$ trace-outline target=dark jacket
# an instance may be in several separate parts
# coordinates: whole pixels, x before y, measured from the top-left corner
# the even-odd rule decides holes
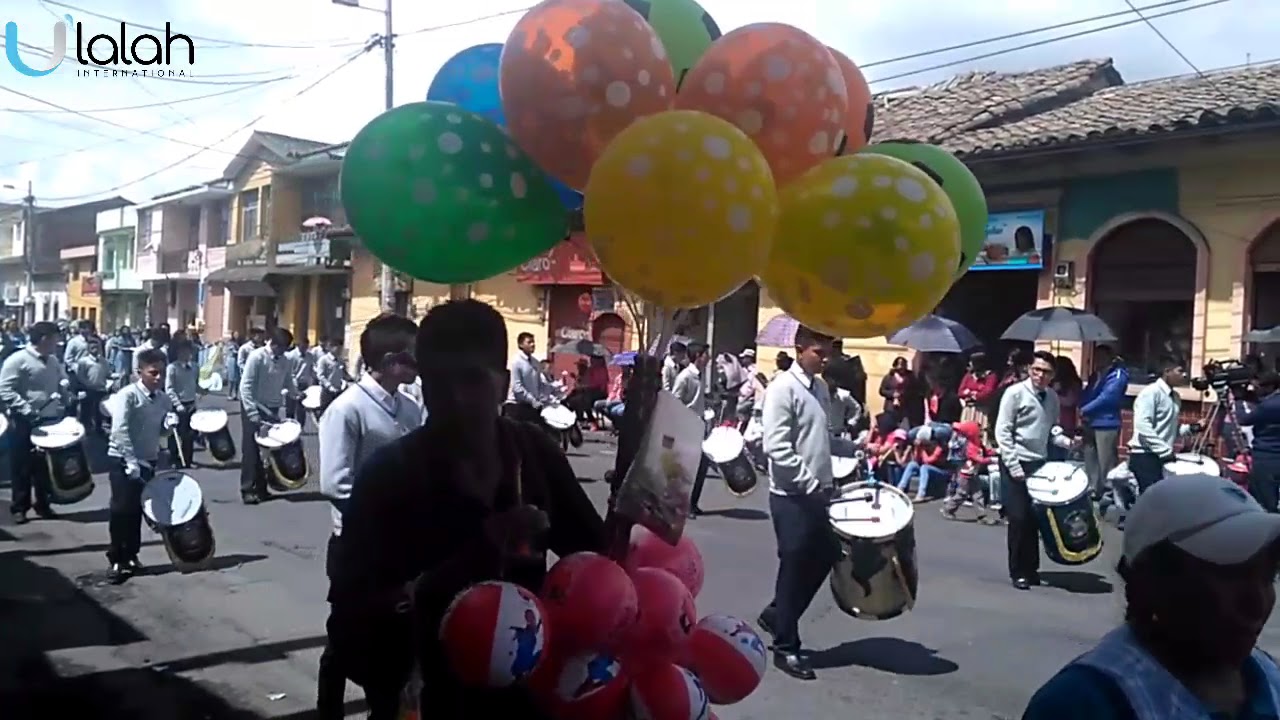
[[[1280,455],[1280,392],[1276,392],[1261,400],[1251,411],[1238,418],[1239,424],[1243,427],[1251,427],[1253,432],[1252,447],[1254,454]]]
[[[1080,415],[1085,426],[1094,429],[1104,430],[1119,429],[1121,425],[1121,409],[1129,381],[1128,369],[1117,362],[1104,372],[1094,372],[1080,397]]]

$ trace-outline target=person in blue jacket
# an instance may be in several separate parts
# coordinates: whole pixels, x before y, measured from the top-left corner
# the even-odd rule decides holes
[[[1028,720],[1274,720],[1280,707],[1280,669],[1273,658],[1255,646],[1276,602],[1275,578],[1280,566],[1280,515],[1268,513],[1234,482],[1205,474],[1168,477],[1146,489],[1129,514],[1118,571],[1125,584],[1125,622],[1102,638],[1093,649],[1068,664],[1034,694],[1022,717]]]
[[[1249,491],[1267,511],[1277,513],[1280,499],[1280,374],[1268,371],[1262,373],[1255,382],[1259,401],[1255,408],[1236,419],[1240,426],[1252,428],[1252,467],[1249,479]]]
[[[1083,431],[1083,452],[1086,472],[1094,499],[1100,499],[1106,489],[1106,476],[1118,463],[1118,450],[1121,421],[1121,408],[1129,381],[1129,373],[1123,362],[1108,345],[1098,345],[1094,351],[1094,371],[1080,397],[1080,409]]]

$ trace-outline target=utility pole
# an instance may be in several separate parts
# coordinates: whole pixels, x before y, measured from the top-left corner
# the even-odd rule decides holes
[[[28,180],[27,195],[24,199],[24,272],[25,298],[22,311],[24,324],[29,324],[35,321],[35,309],[33,291],[33,261],[36,227],[35,198],[33,192],[33,182]],[[27,304],[31,304],[31,312],[28,318]]]
[[[358,0],[332,0],[333,4],[383,13],[385,22],[384,29],[380,42],[383,48],[385,71],[385,94],[384,111],[394,108],[394,45],[393,0],[385,0],[385,8],[381,10],[360,6]],[[379,279],[381,311],[390,313],[395,311],[395,276],[391,267],[382,262]]]

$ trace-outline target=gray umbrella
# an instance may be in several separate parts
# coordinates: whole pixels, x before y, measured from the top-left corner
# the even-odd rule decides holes
[[[1033,342],[1043,341],[1094,342],[1113,342],[1117,340],[1116,336],[1102,319],[1086,311],[1065,307],[1050,307],[1039,309],[1026,313],[1013,322],[1000,337],[1005,340]]]
[[[1280,325],[1266,329],[1255,329],[1245,334],[1244,339],[1246,342],[1263,344],[1280,343]]]
[[[890,344],[906,347],[919,352],[954,353],[962,353],[971,348],[981,345],[981,341],[965,326],[955,321],[935,315],[929,314],[886,338]]]
[[[755,343],[759,346],[774,347],[794,347],[796,333],[801,326],[799,321],[784,313],[771,317],[758,332]]]
[[[566,341],[551,348],[549,352],[555,354],[575,354],[587,356],[597,356],[607,358],[612,354],[602,345],[588,340],[582,339],[583,340]]]

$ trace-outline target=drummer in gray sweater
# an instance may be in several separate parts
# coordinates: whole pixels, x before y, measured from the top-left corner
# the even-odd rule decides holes
[[[1055,367],[1054,357],[1048,352],[1038,351],[1034,354],[1028,378],[1008,387],[1001,398],[994,431],[998,450],[1001,475],[1001,497],[1007,521],[1008,571],[1013,586],[1022,591],[1039,584],[1039,541],[1031,500],[1025,480],[1046,463],[1053,427],[1059,417],[1059,399],[1051,388]]]

